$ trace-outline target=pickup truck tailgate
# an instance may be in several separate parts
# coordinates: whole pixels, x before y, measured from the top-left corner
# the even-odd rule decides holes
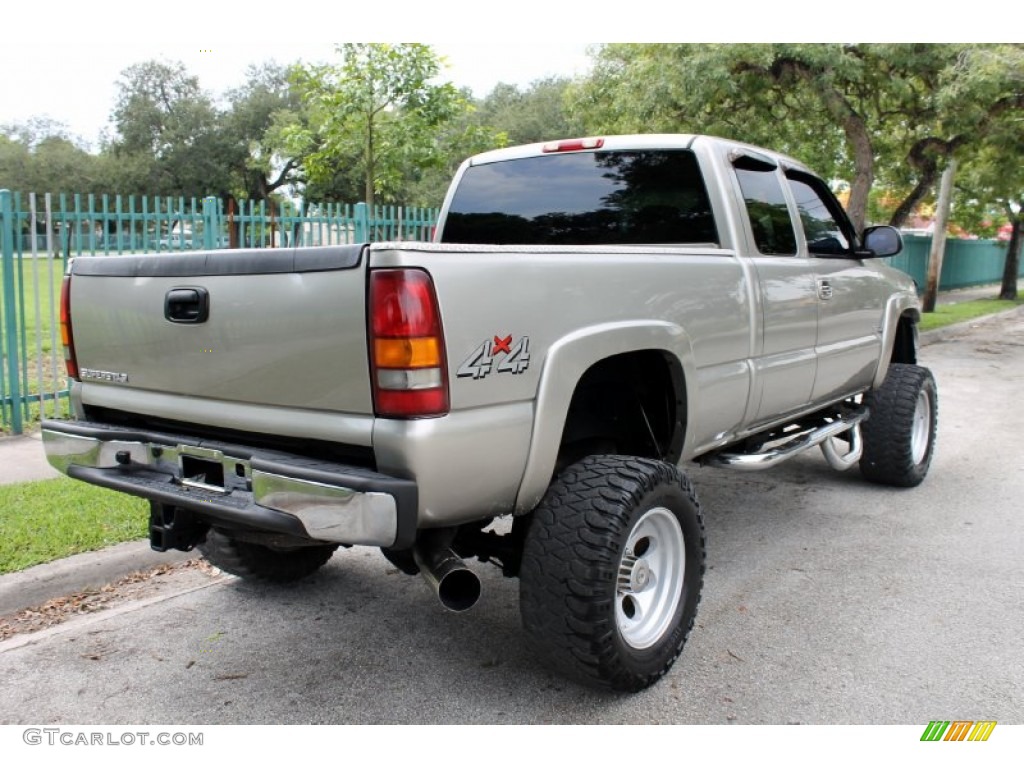
[[[88,405],[90,389],[115,387],[232,403],[356,414],[373,414],[366,336],[366,246],[352,245],[294,249],[217,251],[177,254],[78,258],[72,265],[70,302],[73,334],[83,389],[83,402]]]

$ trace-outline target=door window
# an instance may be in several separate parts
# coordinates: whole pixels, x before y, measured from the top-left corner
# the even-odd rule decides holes
[[[787,177],[796,202],[809,251],[813,255],[841,255],[850,253],[853,239],[850,227],[836,200],[819,179],[796,172],[788,172]]]
[[[742,155],[733,162],[745,204],[757,250],[763,255],[795,255],[797,251],[795,233],[783,190],[775,166]]]

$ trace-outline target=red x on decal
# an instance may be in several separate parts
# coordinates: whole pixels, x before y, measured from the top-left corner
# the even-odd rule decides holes
[[[503,352],[507,354],[511,352],[510,348],[513,337],[510,335],[501,340],[497,335],[493,337],[492,357],[497,355],[498,353]]]

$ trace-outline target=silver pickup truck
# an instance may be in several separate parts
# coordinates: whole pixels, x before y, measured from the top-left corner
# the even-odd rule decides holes
[[[480,581],[463,559],[476,557],[519,579],[524,639],[542,662],[577,681],[622,690],[641,690],[668,672],[693,625],[703,581],[705,540],[698,496],[681,468],[692,462],[759,471],[817,445],[836,470],[858,465],[866,480],[911,487],[923,481],[932,458],[937,416],[936,383],[916,359],[918,301],[912,279],[879,261],[902,249],[898,232],[885,226],[856,233],[827,185],[796,160],[765,150],[703,135],[596,136],[478,154],[461,165],[444,203],[433,242],[77,258],[65,279],[60,318],[76,420],[43,422],[44,446],[51,464],[72,477],[151,500],[151,545],[158,550],[199,548],[215,566],[243,577],[288,582],[324,566],[339,546],[372,545],[407,574],[422,573],[447,608],[465,610],[479,598]]]

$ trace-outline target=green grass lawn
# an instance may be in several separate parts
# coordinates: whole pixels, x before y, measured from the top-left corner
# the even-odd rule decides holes
[[[1024,298],[1019,298],[1015,301],[992,299],[985,299],[937,306],[935,312],[922,314],[919,330],[926,331],[965,321],[1011,309],[1024,303]]]
[[[17,306],[19,329],[23,320],[29,356],[35,355],[38,328],[43,353],[49,352],[53,346],[56,329],[56,309],[59,305],[60,291],[63,276],[64,264],[61,259],[39,258],[23,258],[21,262],[21,270],[15,270],[15,289],[24,299]],[[56,335],[56,345],[60,344],[59,335]]]
[[[31,566],[118,543],[145,538],[148,533],[149,507],[144,500],[63,477],[54,479],[0,486],[0,574],[18,571]]]
[[[51,395],[65,387],[65,372],[56,314],[59,304],[60,290],[64,266],[62,260],[45,258],[24,258],[14,275],[15,291],[19,297],[14,306],[18,336],[17,344],[22,354],[18,355],[19,383],[22,392],[35,395],[41,392]],[[63,400],[48,399],[45,405],[46,417],[63,416],[68,413]],[[22,415],[27,426],[40,419],[40,407],[38,402],[28,404],[28,414]],[[0,424],[0,433],[7,431],[9,424]],[[10,381],[5,381],[5,390],[9,389]],[[5,354],[8,339],[3,340]],[[0,280],[4,276],[0,265]]]

